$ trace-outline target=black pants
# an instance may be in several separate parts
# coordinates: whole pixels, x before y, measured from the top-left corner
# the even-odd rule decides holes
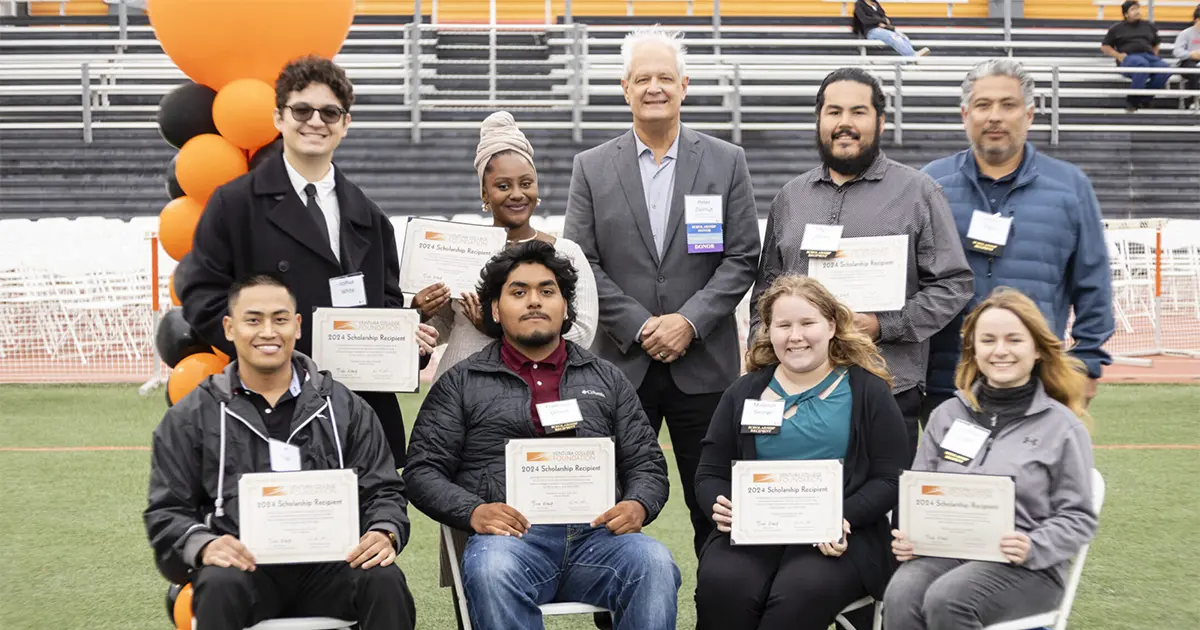
[[[207,566],[200,569],[193,580],[194,594],[193,607],[197,630],[241,630],[269,618],[320,616],[357,621],[360,630],[412,630],[415,626],[415,607],[403,573],[396,565],[365,570],[352,568],[345,562],[314,564],[259,566],[251,573],[237,569]]]
[[[867,595],[857,570],[848,557],[829,558],[811,545],[770,546],[731,546],[729,535],[716,536],[705,550],[699,565],[697,592],[697,630],[826,630],[845,606]]]
[[[643,408],[657,436],[665,417],[681,480],[685,503],[688,508],[694,533],[694,549],[697,557],[704,542],[714,528],[702,506],[697,505],[694,479],[700,458],[701,442],[707,433],[713,413],[721,398],[722,392],[703,394],[685,394],[675,385],[667,364],[655,361],[651,365],[638,391]]]
[[[1190,90],[1200,90],[1200,74],[1184,74],[1180,75],[1184,82],[1185,89]],[[1191,59],[1189,58],[1181,61],[1177,66],[1181,68],[1194,68],[1200,65],[1200,60]]]
[[[915,458],[920,431],[920,415],[923,397],[919,388],[915,387],[893,395],[905,421],[909,450],[909,463]]]
[[[378,417],[395,460],[395,465],[397,469],[404,467],[406,460],[406,440],[402,413],[395,394],[388,392],[355,392],[373,409]]]

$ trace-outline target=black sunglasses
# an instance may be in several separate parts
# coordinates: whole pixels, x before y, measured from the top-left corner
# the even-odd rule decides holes
[[[319,112],[322,121],[327,124],[335,124],[341,121],[348,111],[338,106],[330,105],[319,108],[315,108],[308,104],[304,103],[299,103],[294,105],[285,105],[283,109],[290,109],[292,113],[292,117],[298,122],[306,122],[310,120],[315,112]]]

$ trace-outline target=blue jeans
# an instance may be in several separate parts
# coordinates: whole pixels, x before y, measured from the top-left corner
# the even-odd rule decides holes
[[[1170,78],[1171,73],[1157,73],[1132,72],[1124,74],[1131,79],[1131,88],[1135,90],[1148,89],[1160,90],[1164,88]],[[1126,68],[1144,68],[1149,67],[1162,68],[1169,67],[1168,63],[1162,59],[1150,53],[1129,53],[1120,66]],[[1131,104],[1150,103],[1155,97],[1131,94],[1126,98]]]
[[[639,533],[616,536],[603,527],[555,525],[535,525],[521,538],[490,535],[472,535],[466,544],[462,565],[465,594],[472,623],[479,630],[532,630],[544,628],[539,605],[559,601],[586,603],[613,611],[614,630],[673,630],[676,626],[677,592],[681,583],[680,573],[668,549],[653,538]]]
[[[867,38],[873,40],[882,41],[903,56],[914,56],[915,54],[913,47],[907,37],[892,30],[876,27],[867,32]]]

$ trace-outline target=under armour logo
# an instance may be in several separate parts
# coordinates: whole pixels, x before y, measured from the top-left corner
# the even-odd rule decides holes
[[[1038,443],[1038,438],[1025,437],[1023,440],[1023,444],[1030,444],[1036,447]]]

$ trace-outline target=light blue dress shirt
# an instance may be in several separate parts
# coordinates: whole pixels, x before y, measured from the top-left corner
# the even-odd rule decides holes
[[[672,201],[679,140],[679,132],[660,164],[655,162],[654,151],[640,139],[635,132],[635,141],[638,154],[638,161],[652,233],[658,255],[662,257],[664,250]]]

